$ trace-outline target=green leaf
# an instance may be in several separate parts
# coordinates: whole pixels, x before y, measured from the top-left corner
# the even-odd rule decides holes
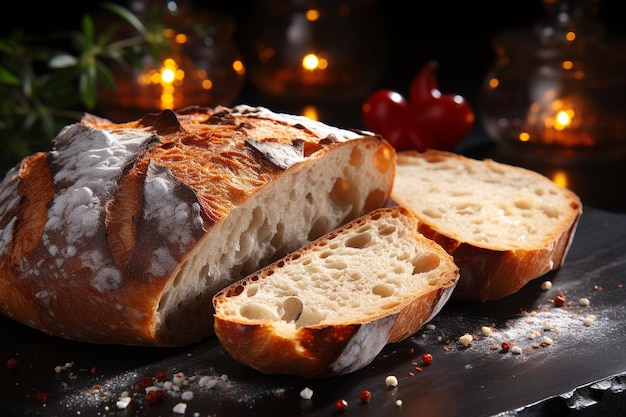
[[[82,21],[82,33],[84,37],[84,47],[83,45],[85,51],[89,50],[93,48],[95,36],[94,38],[94,26],[93,21],[88,15],[84,15]]]
[[[22,83],[21,82],[20,78],[11,73],[10,71],[0,66],[0,83],[3,83],[13,85],[19,85]]]
[[[118,15],[130,24],[141,34],[145,37],[149,36],[150,34],[146,27],[144,25],[132,12],[120,5],[112,3],[105,2],[102,7]]]
[[[115,78],[113,74],[106,65],[100,62],[97,62],[96,65],[99,80],[105,87],[111,90],[115,90],[117,85]]]
[[[96,104],[98,95],[97,88],[97,69],[95,65],[90,65],[87,71],[83,72],[80,77],[79,88],[80,94],[82,101],[88,109],[92,109]]]

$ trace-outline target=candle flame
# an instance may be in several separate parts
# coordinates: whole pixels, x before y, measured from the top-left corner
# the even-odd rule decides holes
[[[572,120],[574,116],[574,110],[561,110],[556,114],[554,124],[554,128],[559,131],[564,129],[571,125]]]
[[[185,76],[184,71],[180,68],[178,66],[175,60],[171,58],[167,58],[162,63],[161,67],[157,69],[153,69],[141,75],[138,81],[143,85],[157,85],[161,86],[162,90],[160,97],[160,109],[172,108],[174,105],[174,95],[176,88],[176,83],[183,80]]]
[[[307,70],[312,71],[318,69],[325,69],[328,65],[327,60],[313,53],[309,53],[303,57],[302,62],[302,67]]]

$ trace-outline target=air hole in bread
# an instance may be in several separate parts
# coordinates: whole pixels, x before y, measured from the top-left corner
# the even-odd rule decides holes
[[[258,292],[259,289],[257,285],[246,286],[246,295],[247,297],[251,297],[255,296]]]
[[[442,218],[444,213],[440,208],[434,209],[430,208],[426,208],[428,209],[423,210],[423,214],[429,217],[434,218]]]
[[[347,179],[343,178],[337,178],[335,181],[331,191],[330,196],[333,201],[337,202],[339,206],[344,207],[348,204],[351,197],[350,188],[350,183]]]
[[[252,303],[246,303],[239,308],[239,313],[242,317],[247,318],[251,320],[277,320],[278,318],[277,314],[273,311],[263,305]]]
[[[451,196],[454,197],[461,197],[468,196],[472,194],[470,191],[466,190],[452,190],[451,192]]]
[[[544,205],[541,205],[541,210],[547,217],[552,218],[558,218],[560,214],[558,208]]]
[[[394,235],[398,229],[394,226],[396,225],[386,225],[383,227],[379,227],[378,230],[378,234],[383,237]]]
[[[362,165],[364,160],[363,156],[359,148],[355,147],[350,153],[349,164],[358,167]]]
[[[379,296],[383,298],[389,297],[394,295],[395,291],[395,288],[391,285],[382,283],[375,285],[372,289],[372,293]]]
[[[479,212],[482,208],[482,206],[476,203],[464,202],[460,202],[455,204],[455,208],[456,208],[458,214],[463,215],[470,215]]]
[[[374,162],[376,167],[379,172],[384,173],[389,172],[392,163],[395,159],[389,149],[385,147],[381,147],[376,153]]]
[[[339,259],[335,258],[326,262],[324,266],[329,269],[333,269],[342,271],[346,270],[348,267],[347,263]]]
[[[346,247],[361,249],[365,248],[372,243],[372,236],[368,233],[361,233],[355,236],[354,236],[349,239],[347,239],[345,243]]]
[[[293,321],[297,321],[300,317],[302,313],[303,309],[303,303],[299,298],[295,297],[288,297],[283,303],[283,307],[284,311],[281,319],[287,322]]]
[[[529,210],[533,208],[533,204],[530,201],[526,200],[518,200],[514,202],[515,207],[516,207],[523,210]]]
[[[279,248],[283,247],[285,240],[284,242],[285,234],[285,225],[281,222],[280,222],[276,224],[276,230],[270,241],[271,242],[271,246],[275,248]]]
[[[426,254],[416,258],[413,262],[413,275],[424,273],[435,269],[439,266],[440,260],[439,255],[432,253]]]

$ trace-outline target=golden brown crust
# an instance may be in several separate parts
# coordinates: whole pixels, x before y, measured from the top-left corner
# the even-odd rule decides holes
[[[161,317],[161,297],[177,285],[176,273],[200,243],[205,241],[217,224],[299,164],[316,164],[330,153],[354,140],[365,146],[386,150],[388,189],[383,186],[368,203],[373,206],[383,205],[388,197],[395,164],[392,148],[379,138],[368,137],[288,115],[279,115],[266,109],[240,106],[234,108],[191,108],[178,112],[166,111],[131,122],[118,124],[87,114],[79,123],[66,127],[55,140],[54,150],[24,159],[19,169],[10,171],[0,185],[0,311],[17,320],[54,335],[91,342],[166,345],[186,345],[212,333],[210,309],[195,318],[188,331],[170,330],[167,317]]]

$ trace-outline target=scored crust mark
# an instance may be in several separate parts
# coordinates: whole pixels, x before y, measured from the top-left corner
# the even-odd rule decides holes
[[[174,112],[170,110],[165,110],[156,114],[149,114],[140,119],[138,123],[141,126],[154,128],[158,135],[169,135],[183,130],[178,118]]]
[[[115,264],[119,267],[124,267],[128,264],[137,244],[137,222],[141,211],[143,184],[145,180],[147,168],[147,163],[143,161],[138,164],[134,164],[126,169],[118,182],[114,197],[107,203],[105,213],[106,217],[105,221],[107,238]]]
[[[279,168],[286,169],[295,164],[304,160],[305,159],[304,150],[304,141],[301,139],[297,139],[288,144],[281,142],[268,140],[260,141],[250,138],[245,141],[246,145],[256,150]]]
[[[29,254],[39,246],[45,227],[48,205],[54,195],[54,187],[50,169],[44,153],[38,153],[22,160],[18,174],[19,181],[17,185],[18,192],[22,196],[14,238],[14,245],[11,252],[11,260],[12,264],[18,264],[21,258]]]

